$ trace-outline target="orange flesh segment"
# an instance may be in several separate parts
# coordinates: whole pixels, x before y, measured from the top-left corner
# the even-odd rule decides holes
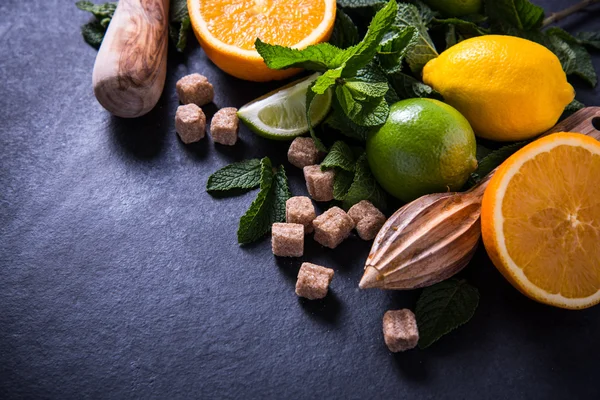
[[[200,0],[201,12],[210,33],[217,39],[224,43],[248,50],[254,50],[256,37],[267,43],[285,46],[292,46],[300,42],[316,29],[323,20],[326,6],[325,1],[305,0],[240,0],[236,1],[216,0]]]
[[[533,284],[552,294],[559,294],[567,298],[581,298],[593,295],[600,287],[600,191],[600,156],[582,147],[560,145],[525,162],[508,184],[502,203],[503,227],[508,254]]]

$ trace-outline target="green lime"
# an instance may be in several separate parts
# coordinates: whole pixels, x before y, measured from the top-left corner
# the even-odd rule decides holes
[[[367,157],[374,176],[384,189],[394,196],[406,202],[411,201],[425,194],[458,190],[462,187],[472,172],[477,168],[475,135],[467,120],[454,108],[442,102],[431,99],[409,99],[392,104],[387,121],[380,128],[368,136],[366,147]]]
[[[256,99],[240,108],[237,113],[239,118],[253,131],[260,136],[275,140],[290,140],[309,131],[306,115],[306,94],[309,87],[320,74],[316,73],[303,79],[296,81]],[[323,120],[329,111],[331,104],[332,95],[330,89],[322,95],[316,95],[311,104],[311,120],[313,127]]]
[[[439,11],[445,16],[452,17],[458,17],[473,14],[480,12],[482,8],[482,0],[423,0],[433,9]]]

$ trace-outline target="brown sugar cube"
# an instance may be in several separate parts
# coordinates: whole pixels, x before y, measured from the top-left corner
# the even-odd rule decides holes
[[[305,262],[302,265],[299,271],[295,291],[298,296],[312,300],[324,298],[327,294],[329,285],[334,275],[334,270],[317,265]]]
[[[288,151],[288,161],[293,165],[299,168],[303,168],[307,166],[313,165],[318,163],[320,158],[320,154],[312,138],[304,137],[297,137],[292,142]]]
[[[385,222],[386,219],[385,215],[370,202],[366,200],[362,200],[349,209],[348,214],[353,220],[356,226],[357,233],[362,240],[373,240]]]
[[[205,136],[206,118],[201,108],[194,104],[186,104],[178,107],[176,112],[175,123],[176,130],[183,142],[187,144],[201,140]]]
[[[311,233],[313,230],[312,222],[316,217],[315,207],[309,197],[303,196],[290,197],[286,202],[286,222],[291,223],[303,224],[305,233]]]
[[[272,227],[272,251],[274,255],[285,257],[300,257],[303,255],[304,245],[304,226],[300,224],[288,223],[275,223]]]
[[[333,207],[314,219],[313,226],[315,231],[314,238],[317,242],[332,249],[336,247],[345,239],[349,236],[354,226],[353,220],[339,207]]]
[[[176,84],[176,89],[179,99],[182,104],[188,104],[193,103],[200,107],[213,101],[214,95],[214,89],[212,85],[205,76],[195,73],[182,77]]]
[[[335,174],[333,170],[321,171],[320,165],[311,165],[303,168],[304,177],[306,181],[307,190],[314,201],[324,202],[333,200],[333,192],[334,178]]]
[[[212,137],[215,142],[225,145],[234,145],[237,141],[238,137],[239,121],[237,114],[237,109],[232,107],[221,108],[217,113],[215,113],[211,121],[210,132]]]
[[[390,310],[385,313],[383,319],[383,328],[384,340],[388,348],[392,352],[399,352],[411,349],[417,345],[419,338],[419,334],[416,319],[414,313],[408,309],[403,309],[399,310]]]

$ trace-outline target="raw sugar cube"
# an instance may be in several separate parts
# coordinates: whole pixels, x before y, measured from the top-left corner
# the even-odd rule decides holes
[[[399,310],[390,310],[385,313],[383,319],[383,328],[384,340],[388,348],[392,352],[399,352],[411,349],[417,345],[419,338],[419,334],[416,319],[414,313],[408,309],[403,309]]]
[[[225,145],[233,145],[237,142],[238,136],[239,122],[237,114],[237,109],[232,107],[226,107],[228,108],[223,108],[216,112],[211,121],[210,131],[213,141]]]
[[[338,246],[341,242],[349,236],[354,226],[353,220],[340,207],[333,207],[328,210],[316,218],[313,222],[314,232],[315,230],[314,239],[322,245],[333,249]]]
[[[297,137],[292,142],[288,151],[288,161],[293,165],[299,168],[302,168],[319,163],[320,154],[312,138],[304,137]]]
[[[367,200],[362,200],[349,209],[348,214],[353,220],[356,226],[357,233],[362,240],[373,240],[387,219],[384,214],[371,203]]]
[[[200,107],[213,101],[214,95],[214,89],[212,85],[206,77],[197,73],[195,73],[182,77],[176,84],[176,89],[179,99],[182,104],[188,104],[193,103]]]
[[[324,298],[327,294],[329,285],[334,275],[334,270],[332,269],[310,263],[304,262],[299,271],[295,291],[298,296],[312,300]]]
[[[291,223],[303,224],[305,233],[309,233],[313,231],[312,223],[316,216],[315,208],[310,198],[303,196],[290,197],[286,202],[286,222]]]
[[[321,171],[320,165],[311,165],[303,168],[304,177],[306,181],[307,190],[314,201],[324,202],[333,200],[333,192],[334,178],[335,174],[333,170]]]
[[[201,140],[205,136],[206,118],[201,108],[194,104],[186,104],[178,107],[176,112],[175,123],[176,130],[183,142],[187,144]]]
[[[300,224],[290,223],[275,223],[272,227],[272,251],[274,255],[285,257],[300,257],[303,255],[304,245],[304,226]]]

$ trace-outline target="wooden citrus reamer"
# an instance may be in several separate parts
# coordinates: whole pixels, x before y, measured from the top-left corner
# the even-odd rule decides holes
[[[481,235],[480,218],[482,197],[495,169],[485,177],[474,187],[466,192],[438,193],[424,196],[400,208],[386,222],[376,237],[366,262],[364,274],[359,284],[359,288],[405,289],[412,289],[431,285],[448,278],[463,269],[471,259],[477,247]],[[542,136],[557,132],[579,132],[600,140],[600,107],[587,107],[575,113],[546,132]]]
[[[129,118],[137,117],[146,114],[155,106],[159,99],[165,83],[167,57],[169,0],[120,0],[98,53],[93,72],[93,87],[96,98],[103,107],[114,115]]]

